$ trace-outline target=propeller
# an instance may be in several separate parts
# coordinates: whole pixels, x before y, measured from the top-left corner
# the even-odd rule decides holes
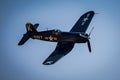
[[[88,39],[87,43],[89,51],[90,53],[91,51],[91,47],[89,39]]]
[[[89,52],[93,51],[91,50],[90,39],[89,41],[90,37],[90,36],[94,28],[93,26],[91,30],[89,34],[90,35],[86,34],[87,39],[87,43]]]

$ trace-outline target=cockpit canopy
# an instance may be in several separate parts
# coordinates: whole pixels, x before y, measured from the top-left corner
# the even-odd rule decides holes
[[[54,29],[53,32],[54,35],[60,35],[61,33],[62,32],[58,29]]]

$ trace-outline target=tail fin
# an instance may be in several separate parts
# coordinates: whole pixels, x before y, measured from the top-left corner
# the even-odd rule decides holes
[[[36,30],[39,25],[38,23],[33,25],[34,24],[28,23],[26,23],[26,27],[27,31],[23,36],[19,43],[17,44],[19,45],[23,45],[31,36],[32,31],[33,32],[37,32],[37,30]]]
[[[39,25],[38,23],[34,24],[34,25],[30,23],[26,23],[26,26],[27,32],[37,32],[37,30],[36,30]]]

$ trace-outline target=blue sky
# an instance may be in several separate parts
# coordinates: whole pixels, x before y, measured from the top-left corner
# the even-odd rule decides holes
[[[116,0],[105,0],[89,0],[91,1],[85,0],[50,0],[30,0],[23,0],[19,1],[13,0],[9,1],[5,0],[4,1],[0,1],[0,29],[1,27],[0,35],[1,39],[0,40],[0,80],[81,80],[119,80],[120,78],[119,73],[120,75],[120,69],[119,56],[120,56],[119,52],[120,42],[119,44],[120,39],[119,34],[120,34],[119,29],[120,31],[120,10],[119,12],[120,4],[119,6],[120,1]],[[31,39],[26,42],[24,46],[19,46],[17,45],[19,41],[23,35],[26,31],[26,30],[25,26],[26,22],[37,23],[39,23],[38,31],[40,31],[48,29],[59,29],[62,31],[68,31],[70,30],[81,15],[90,10],[94,10],[96,13],[100,13],[95,15],[87,31],[88,34],[93,26],[95,28],[94,29],[91,35],[91,39],[92,53],[89,53],[88,49],[86,44],[76,44],[71,52],[63,58],[53,65],[48,66],[42,65],[42,63],[52,52],[55,48],[57,43],[49,42],[34,40]]]

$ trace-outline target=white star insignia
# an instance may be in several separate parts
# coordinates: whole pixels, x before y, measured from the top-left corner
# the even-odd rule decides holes
[[[53,37],[50,36],[49,39],[51,42],[53,39]]]
[[[89,18],[84,18],[83,20],[85,23],[88,19]]]

